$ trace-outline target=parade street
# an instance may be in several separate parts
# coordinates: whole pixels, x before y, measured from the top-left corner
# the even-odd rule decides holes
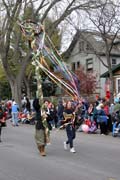
[[[51,145],[48,145],[46,149],[47,155],[46,157],[41,157],[35,143],[34,136],[34,125],[24,125],[22,124],[18,127],[12,127],[12,126],[8,119],[7,125],[8,126],[2,129],[2,143],[0,143],[0,180],[120,180],[120,138],[118,137],[115,138],[110,135],[106,136],[105,135],[93,134],[89,135],[81,132],[77,132],[77,136],[74,143],[75,145],[76,153],[72,153],[63,149],[63,143],[66,139],[66,135],[65,130],[53,130],[51,133]]]

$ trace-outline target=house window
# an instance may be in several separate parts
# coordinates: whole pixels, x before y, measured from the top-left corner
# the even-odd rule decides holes
[[[93,59],[91,58],[89,59],[87,59],[86,62],[86,71],[92,71],[93,69]]]
[[[120,93],[120,78],[117,78],[116,81],[116,92],[119,93]]]
[[[93,49],[91,47],[87,42],[86,47],[86,51],[91,51]]]
[[[84,47],[85,45],[84,41],[80,41],[79,44],[79,50],[80,52],[84,51]]]
[[[78,60],[77,65],[77,69],[80,68],[80,62]]]
[[[116,59],[112,59],[112,64],[113,66],[117,64],[117,63]]]
[[[72,71],[75,71],[76,70],[75,63],[74,61],[71,66],[72,66]]]

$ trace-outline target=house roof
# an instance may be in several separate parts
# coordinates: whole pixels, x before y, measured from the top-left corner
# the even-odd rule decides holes
[[[119,69],[120,71],[120,63],[118,64],[112,68],[112,73],[114,73],[118,71]],[[104,78],[109,77],[109,71],[107,71],[101,75],[100,78]]]
[[[80,31],[77,31],[73,38],[73,39],[70,45],[67,50],[63,53],[63,57],[67,59],[69,58],[76,44],[79,39],[80,35]]]
[[[95,51],[101,56],[105,56],[105,46],[100,34],[101,33],[99,33],[95,31],[96,32],[83,31],[77,30],[76,34],[75,34],[71,43],[68,49],[63,53],[63,57],[66,59],[68,59],[71,55],[74,48],[78,41],[83,40],[81,41],[86,41],[86,43],[87,43],[91,46],[93,46]],[[120,57],[120,49],[117,48],[117,45],[120,44],[120,40],[116,38],[114,42],[115,47],[114,45],[113,48],[111,52],[111,56],[113,56]],[[108,37],[109,40],[112,38]]]

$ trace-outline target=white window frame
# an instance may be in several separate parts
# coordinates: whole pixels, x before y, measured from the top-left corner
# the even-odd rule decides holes
[[[117,59],[116,58],[112,58],[112,67],[113,66],[117,65]],[[115,63],[113,63],[114,59],[115,61]]]
[[[86,69],[87,71],[92,70],[93,72],[93,58],[89,58],[87,59],[86,60]]]
[[[118,81],[120,81],[120,78],[116,78],[116,92],[117,94],[120,93],[120,91],[118,91]]]

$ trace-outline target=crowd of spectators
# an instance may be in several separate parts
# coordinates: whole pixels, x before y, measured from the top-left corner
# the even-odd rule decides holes
[[[75,98],[70,100],[72,104],[73,111],[75,112],[76,124],[76,129],[78,129],[81,131],[85,131],[83,130],[81,125],[87,125],[88,127],[85,132],[97,132],[97,128],[98,129],[100,130],[100,134],[108,135],[111,131],[112,132],[113,127],[113,123],[117,122],[116,123],[116,128],[119,125],[120,121],[120,103],[119,98],[115,98],[114,103],[110,104],[107,100],[100,98],[92,102],[89,102],[83,98],[82,97],[78,99],[76,96]],[[28,97],[24,97],[21,102],[22,104],[22,108],[20,109],[17,103],[13,100],[3,103],[2,102],[0,106],[3,112],[6,112],[8,117],[11,117],[12,125],[15,126],[19,126],[19,123],[23,123],[30,124],[34,125],[36,116],[35,111],[35,105],[36,99],[39,101],[36,97],[34,100],[30,101]],[[47,120],[49,125],[49,129],[51,130],[55,128],[59,128],[61,126],[61,122],[64,118],[63,114],[65,106],[68,100],[67,100],[63,98],[59,98],[57,104],[52,103],[48,100],[45,100],[49,103],[47,108],[48,112],[48,116]]]

